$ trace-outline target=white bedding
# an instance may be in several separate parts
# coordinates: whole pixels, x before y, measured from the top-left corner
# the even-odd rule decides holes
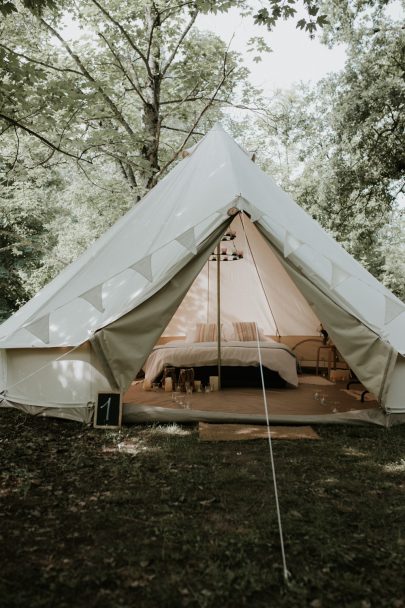
[[[193,342],[174,341],[163,345],[155,347],[144,365],[145,379],[152,381],[160,375],[166,366],[183,367],[191,367],[217,365],[217,342]],[[263,366],[278,373],[286,382],[294,386],[298,386],[298,381],[295,356],[285,345],[271,341],[264,341],[259,343]],[[259,366],[259,360],[257,342],[226,341],[221,344],[221,352],[222,366]]]

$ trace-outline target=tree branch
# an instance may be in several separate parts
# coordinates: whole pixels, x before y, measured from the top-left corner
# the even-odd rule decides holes
[[[120,191],[100,186],[100,184],[93,181],[89,176],[82,165],[78,162],[77,165],[79,169],[83,172],[87,180],[94,186],[100,189],[108,192],[112,194],[121,194],[121,192]]]
[[[396,198],[400,193],[405,191],[405,180],[404,180],[401,185],[398,191],[395,193],[394,198]]]
[[[118,66],[131,85],[144,104],[146,101],[142,94],[140,90],[134,82],[124,67],[119,56],[115,50],[103,34],[100,31],[98,34],[104,41],[109,49],[111,53],[118,63]]]
[[[18,52],[13,49],[11,49],[5,45],[0,43],[0,47],[15,55],[24,59],[32,63],[37,64],[50,69],[61,72],[68,72],[73,73],[77,75],[83,76],[82,72],[69,68],[60,68],[55,66],[27,56],[27,55]]]
[[[187,102],[187,100],[193,97],[194,92],[198,89],[199,84],[197,81],[192,90],[186,93],[183,98],[178,100],[178,105],[182,105],[182,104]],[[162,114],[162,122],[176,110],[174,109],[171,110],[165,114]],[[197,96],[195,96],[195,100],[197,100]]]
[[[105,92],[102,86],[97,81],[88,71],[77,54],[73,52],[69,45],[55,29],[42,18],[40,18],[40,22],[61,42],[65,49],[79,67],[83,74],[87,79],[101,95],[104,100],[112,110],[115,117],[131,136],[135,134],[132,129],[114,102]],[[93,0],[94,3],[97,0]]]
[[[176,14],[182,9],[186,7],[191,7],[195,8],[195,2],[191,1],[187,1],[174,5],[172,5],[167,8],[162,8],[160,13],[162,16],[165,12],[166,14],[165,18],[164,16],[162,21],[165,21],[171,17],[172,15]]]
[[[195,11],[192,15],[190,20],[180,37],[171,54],[161,72],[163,78],[175,58],[180,47],[185,38],[195,22],[198,15],[198,11]]]
[[[147,70],[149,77],[152,79],[153,75],[150,69],[147,58],[140,48],[135,44],[130,36],[121,24],[96,0],[91,0],[104,15],[117,27],[128,42],[131,47],[139,56],[143,61]]]
[[[234,71],[235,67],[230,68],[230,69],[227,73],[226,69],[226,65],[227,57],[228,53],[225,53],[224,60],[223,69],[223,73],[222,77],[209,101],[208,102],[199,114],[182,143],[177,150],[173,157],[168,161],[165,164],[155,176],[155,180],[173,163],[180,153],[184,148],[190,138],[193,134],[195,129],[203,116],[211,106],[215,99],[219,91],[223,85],[227,77]]]
[[[246,110],[260,114],[267,117],[267,112],[263,109],[259,107],[255,106],[250,106],[243,104],[234,103],[228,100],[224,99],[215,99],[214,103],[225,104],[234,108]],[[184,103],[199,101],[206,101],[210,98],[202,95],[200,96],[180,98],[171,100],[161,101],[159,105],[169,105],[176,104],[180,105]]]
[[[29,247],[33,249],[37,249],[39,250],[41,249],[41,245],[36,244],[34,240],[30,241],[31,240],[24,240],[22,241],[16,242],[6,246],[0,248],[0,253],[5,251],[14,249],[15,247],[19,247],[23,248],[28,246]],[[12,232],[8,234],[12,235]],[[4,233],[4,231],[1,232]]]
[[[75,116],[81,108],[80,107],[72,113],[69,119],[68,119],[63,127],[59,137],[59,141],[57,145],[59,148],[62,141],[64,133],[72,121]],[[27,168],[29,169],[33,169],[39,166],[44,165],[49,162],[55,153],[55,149],[52,149],[49,155],[44,159]],[[82,159],[83,153],[82,152],[78,158]],[[31,156],[32,159],[32,155]]]
[[[38,133],[34,132],[33,130],[14,119],[1,113],[0,114],[0,119],[7,121],[10,125],[14,125],[15,127],[19,128],[38,139],[47,146],[55,151],[57,151],[69,157],[76,159],[78,161],[83,160],[91,165],[91,161],[84,159],[82,159],[76,155],[65,150],[59,146],[54,144],[49,140],[44,137]]]
[[[190,132],[187,130],[173,127],[162,125],[161,124],[161,128],[164,129],[173,131],[177,132],[186,133]],[[193,133],[193,135],[202,135],[200,136],[206,135],[202,132],[199,132],[194,130]]]
[[[11,128],[13,128],[13,126],[10,122],[5,128],[0,131],[0,137],[4,135],[4,133],[5,133]]]
[[[137,183],[136,179],[135,174],[132,167],[128,162],[127,165],[127,169],[129,180],[130,183],[132,188],[137,188]],[[138,201],[140,197],[138,195],[137,199]]]
[[[14,160],[11,167],[7,170],[6,175],[13,170],[17,161],[19,153],[20,145],[20,143],[18,135],[17,127],[15,125],[13,126],[16,138],[16,150]]]
[[[154,31],[157,25],[161,23],[161,19],[160,18],[161,16],[154,2],[153,3],[153,7],[156,11],[156,15],[151,25],[149,33],[148,42],[148,46],[146,56],[147,61],[149,66],[153,37]]]

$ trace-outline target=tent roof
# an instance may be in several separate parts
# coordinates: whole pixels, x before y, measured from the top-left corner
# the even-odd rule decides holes
[[[217,124],[166,177],[83,254],[0,327],[0,348],[76,345],[86,341],[96,330],[109,324],[146,300],[163,286],[190,258],[198,245],[223,222],[230,206],[245,211],[271,235],[273,245],[326,294],[400,352],[405,354],[405,305],[362,267],[267,175],[249,159],[230,135]]]

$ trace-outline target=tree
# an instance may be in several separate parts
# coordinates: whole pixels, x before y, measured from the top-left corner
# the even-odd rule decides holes
[[[234,5],[271,29],[279,18],[305,19],[297,24],[312,35],[315,27],[323,26],[328,43],[350,38],[353,51],[353,74],[323,84],[316,92],[300,91],[279,98],[269,111],[263,106],[261,113],[260,139],[276,151],[276,159],[262,159],[303,204],[359,258],[366,255],[370,269],[374,263],[376,274],[386,268],[386,260],[378,247],[378,236],[390,216],[396,180],[398,191],[402,185],[394,175],[395,162],[401,173],[396,141],[402,127],[401,119],[391,124],[391,134],[385,132],[385,123],[375,123],[376,109],[382,104],[381,90],[375,85],[368,120],[363,120],[365,111],[354,104],[367,86],[377,82],[377,70],[366,69],[366,53],[356,52],[354,40],[365,6],[374,16],[385,2],[377,0],[344,0],[337,11],[334,2],[269,0],[260,14],[250,0],[191,0],[182,4],[175,0],[134,0],[128,6],[116,0],[83,0],[0,2],[0,13],[7,14],[0,26],[0,135],[3,146],[0,155],[0,177],[12,233],[3,234],[8,268],[17,271],[2,286],[12,292],[11,280],[20,287],[5,307],[14,308],[54,275],[159,180],[178,158],[183,148],[196,141],[222,114],[222,108],[234,105],[248,107],[252,99],[260,106],[259,97],[248,84],[247,73],[236,54],[230,52],[218,38],[197,31],[194,23],[199,12],[225,11]],[[83,34],[69,41],[62,22],[67,11]],[[396,75],[390,84],[392,108],[400,113],[402,100]],[[396,58],[401,42],[366,50],[377,61],[379,52],[393,52]],[[24,184],[43,206],[43,210],[24,202],[21,195]],[[249,119],[233,125],[234,132],[249,141]],[[371,39],[375,42],[384,38],[381,20],[374,22]],[[377,147],[370,136],[375,124],[383,127]],[[28,234],[36,255],[19,245]],[[366,43],[359,33],[360,50]],[[369,154],[365,162],[359,148]],[[358,75],[367,72],[364,83]],[[14,8],[1,11],[6,3]],[[328,13],[329,25],[321,16]],[[370,171],[370,158],[376,175]]]
[[[323,185],[323,205],[327,210],[328,202],[333,201],[333,208],[329,210],[328,224],[330,229],[343,240],[356,257],[365,259],[370,268],[378,275],[380,271],[373,254],[373,244],[378,236],[378,232],[387,222],[399,196],[405,186],[405,159],[402,142],[405,131],[405,91],[403,77],[405,66],[405,47],[403,33],[384,30],[371,35],[369,31],[361,30],[354,36],[346,68],[340,77],[334,78],[321,85],[322,94],[331,109],[324,112],[329,128],[324,129],[323,143],[326,133],[330,134],[327,159],[322,153],[318,158],[318,163],[327,161],[331,170],[325,181],[330,187]],[[308,165],[307,172],[312,170]]]
[[[379,241],[379,254],[383,260],[382,275],[382,282],[395,293],[405,302],[405,213],[404,208],[393,212],[389,222],[383,229]]]
[[[3,65],[7,64],[8,85],[3,92],[3,107],[0,117],[8,127],[37,136],[48,148],[75,158],[84,166],[103,156],[114,158],[117,165],[134,190],[135,200],[156,183],[160,176],[177,158],[192,136],[217,116],[220,100],[229,103],[237,82],[245,78],[247,72],[238,65],[236,55],[228,51],[219,39],[193,30],[199,3],[178,4],[175,0],[138,0],[126,8],[118,1],[104,5],[97,0],[84,0],[71,7],[71,13],[84,30],[89,41],[68,41],[60,30],[58,19],[50,14],[38,17],[27,14],[8,17],[5,32],[14,42],[1,45]],[[15,90],[29,87],[30,95],[14,99]],[[32,29],[38,33],[37,37],[27,36]],[[59,47],[51,46],[53,40]]]
[[[55,173],[40,171],[21,181],[8,177],[7,171],[3,164],[3,176],[0,180],[1,213],[0,218],[0,321],[5,319],[32,295],[26,278],[38,269],[43,258],[55,244],[56,239],[49,229],[49,223],[55,215],[55,208],[48,200],[50,193],[58,188],[59,180]]]
[[[134,0],[126,9],[118,1],[84,0],[72,4],[71,0],[23,0],[21,5],[10,0],[2,0],[0,8],[8,16],[3,27],[6,40],[16,33],[14,43],[0,46],[0,70],[9,82],[0,98],[0,123],[38,138],[52,153],[60,153],[90,163],[95,151],[113,153],[134,189],[151,187],[175,158],[175,154],[159,162],[159,147],[163,129],[174,128],[164,122],[169,108],[173,123],[177,109],[170,96],[164,97],[170,90],[168,80],[182,56],[189,50],[195,20],[199,12],[224,12],[235,6],[270,29],[281,19],[300,17],[296,25],[312,34],[317,28],[325,26],[327,12],[337,21],[346,23],[348,18],[366,7],[379,7],[389,0],[344,0],[335,11],[335,3],[318,0],[269,0],[257,13],[255,3],[248,0],[193,0],[180,4],[175,0]],[[209,55],[206,48],[199,48],[192,89],[187,91],[180,86],[175,90],[184,96],[177,98],[179,104],[204,102],[194,116],[195,122],[184,125],[185,137],[177,142],[177,151],[188,142],[209,107],[217,101],[235,69],[230,54],[217,47],[214,54]],[[108,146],[102,146],[91,136],[90,147],[83,150],[78,141],[83,133],[68,136],[72,122],[87,120],[86,138],[101,131],[97,128],[97,117],[75,115],[86,110],[86,102],[92,100],[109,131]],[[60,27],[63,11],[74,14],[77,23],[91,38],[91,45],[77,45],[65,40]],[[30,109],[21,94],[27,85],[48,92],[46,112],[39,101]],[[129,105],[141,111],[142,123],[146,136],[142,144],[137,138],[137,131],[132,122],[135,117],[127,115]],[[111,141],[117,138],[140,154],[117,156],[117,148],[111,149]],[[210,59],[214,71],[204,70],[208,86],[204,88],[198,76],[201,63],[208,65]],[[53,39],[64,49],[65,57],[50,44]],[[57,116],[48,129],[42,124],[56,112]],[[41,36],[31,35],[37,31],[35,20],[42,24]],[[94,62],[91,58],[94,51],[100,61]]]
[[[220,116],[222,105],[232,103],[236,97],[236,87],[243,96],[243,85],[247,72],[217,37],[193,30],[196,10],[193,4],[183,6],[174,1],[137,0],[129,8],[118,2],[108,2],[107,8],[96,0],[84,0],[71,7],[74,18],[83,28],[84,36],[72,41],[67,39],[60,25],[59,16],[45,11],[41,15],[23,11],[10,15],[1,27],[0,62],[4,85],[0,92],[0,117],[3,121],[2,140],[4,144],[0,157],[0,173],[4,178],[3,190],[10,212],[14,207],[15,213],[10,220],[17,231],[5,244],[9,258],[5,265],[15,271],[4,273],[3,288],[11,294],[11,282],[21,287],[7,304],[9,312],[59,271],[144,194],[177,159],[180,151],[202,133]],[[30,234],[31,239],[49,231],[54,241],[38,238],[38,243],[47,243],[47,255],[37,248],[35,257],[28,248],[18,249],[11,244],[18,241],[18,216],[24,228],[24,204],[18,197],[15,185],[31,184],[33,190],[38,183],[37,176],[49,173],[58,175],[59,187],[57,191],[44,182],[38,198],[44,205],[39,222]],[[47,204],[54,211],[47,216]]]
[[[312,89],[297,87],[294,91],[280,95],[263,111],[258,126],[272,155],[263,160],[278,176],[284,188],[289,189],[297,200],[353,255],[375,275],[403,297],[405,276],[404,266],[392,264],[393,233],[398,244],[398,230],[392,228],[397,207],[405,188],[405,158],[403,147],[405,128],[405,40],[402,26],[380,12],[371,12],[345,21],[344,31],[325,28],[325,36],[330,41],[345,40],[348,45],[348,60],[341,74],[327,78]],[[281,155],[283,172],[274,160],[274,155]]]
[[[56,2],[53,0],[22,0],[21,4],[25,8],[36,14],[41,14],[46,7],[54,9],[56,6]],[[11,14],[18,11],[18,7],[17,3],[13,0],[0,0],[0,15],[6,17]]]

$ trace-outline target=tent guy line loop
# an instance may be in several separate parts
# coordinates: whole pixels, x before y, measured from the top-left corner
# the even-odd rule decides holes
[[[279,533],[283,568],[283,575],[284,581],[287,585],[290,577],[290,573],[287,568],[287,567],[284,543],[284,539],[279,501],[275,467],[271,435],[271,431],[268,406],[264,380],[263,369],[260,345],[258,329],[257,323],[255,323],[256,339],[258,352],[259,364],[261,379],[263,398],[264,407],[266,419],[267,435],[268,439],[269,453],[271,465],[274,490]]]

